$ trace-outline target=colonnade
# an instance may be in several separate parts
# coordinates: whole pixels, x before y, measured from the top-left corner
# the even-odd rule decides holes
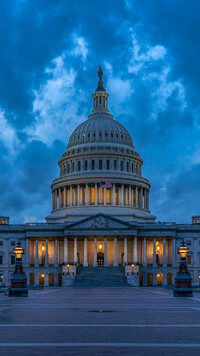
[[[151,244],[153,241],[153,259],[151,265],[156,268],[158,264],[166,268],[167,264],[166,253],[167,249],[165,236],[162,237],[162,241],[155,236],[150,238]],[[147,267],[147,236],[142,237],[142,262],[138,257],[138,237],[141,241],[141,237],[133,236],[132,235],[131,239],[133,255],[132,256],[132,263],[136,264],[140,263],[143,267]],[[77,257],[78,253],[77,246],[77,242],[78,236],[73,236],[73,261],[69,261],[69,249],[68,245],[69,239],[67,236],[64,236],[64,248],[62,261],[59,263],[74,263],[76,266],[78,262]],[[88,250],[87,246],[88,240],[88,236],[80,237],[83,238],[83,266],[88,266]],[[173,238],[169,241],[172,241],[171,246],[172,252],[170,265],[176,264],[176,251],[177,247],[175,238]],[[114,248],[114,259],[113,266],[118,266],[117,254],[118,250],[118,241],[119,237],[116,235],[113,236]],[[123,261],[124,265],[128,264],[128,257],[127,242],[128,236],[123,236],[123,251],[124,257]],[[103,238],[103,242],[104,246],[103,250],[104,254],[104,266],[108,266],[107,257],[110,252],[107,248],[107,242],[108,236],[104,235]],[[39,267],[39,245],[38,243],[39,239],[37,236],[35,239],[35,256],[34,263],[35,267]],[[58,237],[55,237],[54,244],[55,242],[54,259],[54,266],[58,268],[58,246],[59,242]],[[44,267],[49,267],[48,242],[49,242],[48,237],[46,237],[44,247],[45,245],[45,254]],[[97,266],[97,235],[94,235],[93,238],[94,243],[94,247],[93,266]],[[27,237],[26,242],[26,249],[29,253],[26,253],[25,257],[25,261],[27,266],[30,264],[30,247],[29,240]],[[163,257],[159,264],[157,258],[158,252],[162,246]],[[120,240],[122,238],[120,235]],[[161,242],[161,246],[159,245]]]
[[[81,184],[69,185],[53,189],[52,192],[52,210],[73,206],[92,205],[110,205],[127,206],[139,208],[149,210],[149,190],[143,187],[135,185],[128,184],[117,184],[113,183],[111,188],[101,188],[99,183],[90,184],[86,183],[87,184]]]

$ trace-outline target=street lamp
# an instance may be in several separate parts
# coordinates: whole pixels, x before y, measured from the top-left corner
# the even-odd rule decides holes
[[[13,273],[10,278],[11,286],[8,291],[8,296],[23,296],[27,297],[28,296],[27,279],[25,272],[23,271],[22,260],[22,255],[24,254],[24,250],[21,246],[20,240],[19,242],[18,240],[17,247],[13,249],[13,253],[15,254],[16,258],[16,262],[15,269]]]
[[[189,254],[189,249],[185,244],[183,239],[181,246],[178,250],[179,255],[180,253],[180,263],[179,268],[177,274],[175,278],[175,287],[173,292],[175,297],[191,297],[193,296],[193,292],[191,284],[192,280],[191,274],[188,272],[187,267],[187,263],[186,259],[188,252]]]

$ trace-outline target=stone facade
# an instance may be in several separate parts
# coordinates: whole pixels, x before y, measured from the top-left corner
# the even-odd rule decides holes
[[[135,150],[132,139],[128,131],[109,114],[107,102],[109,95],[104,88],[101,79],[93,96],[94,104],[92,114],[72,133],[66,150],[59,161],[60,171],[60,176],[54,180],[51,186],[52,190],[52,210],[50,215],[46,217],[47,223],[41,224],[9,225],[9,217],[0,217],[0,275],[2,283],[8,284],[10,276],[14,269],[15,260],[12,251],[19,238],[25,251],[23,258],[24,268],[30,284],[62,285],[62,266],[70,265],[94,267],[99,266],[112,267],[132,265],[139,267],[139,282],[141,286],[154,285],[173,285],[179,261],[177,251],[183,238],[189,247],[188,268],[192,276],[192,284],[199,285],[200,277],[200,230],[199,217],[193,217],[193,224],[180,225],[173,223],[165,223],[155,222],[156,217],[150,213],[149,206],[150,184],[148,180],[142,176],[142,167],[143,161]],[[111,188],[102,188],[102,182],[112,183]]]

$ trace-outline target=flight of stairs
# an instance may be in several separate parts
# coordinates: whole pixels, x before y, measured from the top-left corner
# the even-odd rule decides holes
[[[127,277],[126,279],[124,267],[78,267],[77,272],[77,274],[75,278],[74,285],[76,287],[127,287],[131,286],[127,283]]]

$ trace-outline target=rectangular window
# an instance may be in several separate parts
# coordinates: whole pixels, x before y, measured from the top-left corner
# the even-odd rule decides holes
[[[87,187],[83,188],[83,204],[86,204],[86,188]]]
[[[3,262],[3,256],[0,256],[0,264],[4,263]]]
[[[15,255],[12,255],[11,258],[11,264],[15,264]]]
[[[0,241],[0,245],[2,246],[3,245],[3,241]]]
[[[95,202],[95,188],[93,187],[91,187],[91,204],[94,204]]]
[[[135,193],[135,189],[133,189],[133,205],[136,205],[136,198],[135,200],[136,196]]]
[[[117,168],[117,162],[118,161],[114,160],[114,170],[118,169]]]
[[[115,188],[115,204],[118,204],[118,188]]]
[[[15,245],[15,241],[11,241],[11,245]]]
[[[106,169],[109,170],[110,168],[110,161],[108,160],[106,160]]]
[[[95,170],[95,160],[92,160],[92,170]]]
[[[107,189],[106,192],[106,203],[110,204],[111,200],[111,193],[110,189]]]
[[[122,172],[123,170],[123,161],[121,161],[121,167],[120,168]]]
[[[99,192],[98,196],[99,200],[98,198],[99,203],[102,203],[103,201],[103,189],[101,188],[99,188]]]
[[[189,254],[187,257],[187,264],[191,264],[191,256]]]

